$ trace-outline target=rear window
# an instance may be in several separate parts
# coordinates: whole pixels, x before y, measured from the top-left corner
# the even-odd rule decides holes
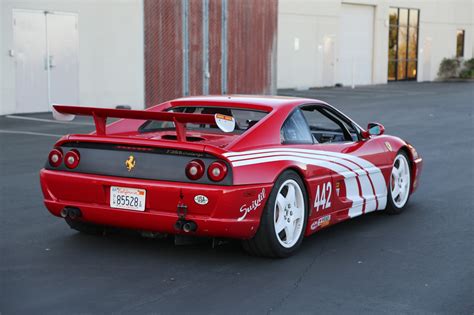
[[[173,112],[204,114],[208,114],[212,115],[217,114],[221,114],[234,117],[236,124],[235,130],[232,132],[238,134],[250,129],[261,119],[266,116],[267,112],[245,109],[240,109],[224,107],[204,107],[190,106],[188,107],[176,107],[170,108],[166,111]],[[150,120],[146,122],[139,128],[139,132],[143,133],[148,132],[152,132],[164,130],[175,129],[173,122]],[[222,132],[216,125],[203,124],[187,123],[185,127],[189,130],[195,130],[217,132]]]

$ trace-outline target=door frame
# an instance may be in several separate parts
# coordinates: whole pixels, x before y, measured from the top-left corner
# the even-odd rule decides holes
[[[376,27],[377,9],[376,5],[368,3],[350,2],[343,1],[341,4],[341,13],[340,19],[342,16],[343,6],[348,7],[350,6],[355,7],[366,8],[370,8],[372,17],[371,21],[371,30],[372,34],[370,44],[370,51],[372,55],[370,62],[370,80],[369,85],[374,84],[375,80],[375,64],[375,55],[376,49],[375,45],[376,35]],[[350,65],[351,69],[351,82],[350,84],[353,88],[358,85],[366,85],[364,84],[356,83],[354,75],[354,61],[352,60]],[[337,81],[342,82],[344,77],[339,73],[341,65],[338,61],[336,64],[338,68],[336,70],[337,76],[340,77]],[[340,43],[337,48],[337,59],[341,59],[342,49]],[[340,28],[339,31],[339,37],[342,41],[342,37],[341,33],[345,31]]]
[[[15,12],[23,12],[37,14],[42,14],[44,17],[44,24],[43,24],[45,32],[44,45],[44,49],[42,52],[47,79],[46,86],[47,84],[47,97],[48,107],[52,106],[51,105],[51,74],[50,55],[48,31],[48,22],[47,15],[63,15],[72,16],[76,17],[77,28],[79,29],[79,14],[73,12],[55,11],[35,9],[24,9],[12,8],[12,28],[15,27]],[[77,40],[78,52],[77,50],[78,56],[77,64],[79,68],[79,36],[78,35]],[[79,96],[79,76],[77,82],[76,88]],[[19,93],[18,86],[15,86],[15,94]],[[13,42],[15,42],[14,33],[13,31]],[[15,96],[15,103],[17,100],[17,96]],[[78,77],[79,75],[79,69],[78,69]],[[15,70],[15,76],[16,74],[16,68]]]
[[[393,25],[390,25],[390,9],[397,9],[397,22],[396,26],[397,30],[397,45],[396,58],[391,60],[395,62],[395,79],[389,79],[388,77],[390,61],[389,54],[389,48],[388,46],[387,79],[388,83],[392,82],[403,81],[418,81],[419,57],[419,44],[420,20],[421,10],[418,8],[407,7],[397,6],[389,6],[389,16],[388,37],[390,36],[390,27]],[[407,30],[406,41],[406,54],[405,63],[406,61],[405,70],[405,78],[401,79],[398,78],[398,65],[400,61],[398,57],[399,38],[400,18],[400,9],[404,9],[408,10],[407,18],[408,22],[406,26]],[[417,10],[416,41],[417,39],[416,48],[416,73],[414,77],[410,78],[408,76],[408,66],[410,59],[408,53],[409,52],[410,34],[410,17],[412,10]],[[389,43],[390,46],[390,38],[388,38]]]

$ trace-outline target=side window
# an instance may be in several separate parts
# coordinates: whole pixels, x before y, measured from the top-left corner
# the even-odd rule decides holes
[[[343,130],[348,132],[349,133],[349,137],[347,137],[348,135],[346,134],[347,141],[358,141],[359,137],[358,136],[358,132],[355,128],[351,123],[341,119],[333,113],[325,109],[321,109],[331,120],[335,121],[340,125]]]
[[[291,143],[304,144],[312,144],[313,140],[307,124],[303,115],[300,109],[296,109],[287,119],[283,125],[280,132],[281,138],[282,143],[287,144]]]
[[[315,106],[310,106],[302,108],[302,112],[308,123],[312,136],[316,139],[318,143],[339,142],[352,141],[357,140],[357,134],[353,127],[350,126],[341,120],[334,114],[321,107]]]

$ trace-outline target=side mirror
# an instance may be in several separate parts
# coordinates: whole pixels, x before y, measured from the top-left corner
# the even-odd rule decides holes
[[[362,133],[363,138],[369,138],[371,135],[376,136],[381,135],[384,133],[385,129],[383,125],[379,123],[373,122],[372,122],[368,124],[367,129],[367,130]]]
[[[374,135],[376,136],[381,135],[384,133],[385,129],[383,125],[379,123],[373,122],[372,122],[368,124],[367,130],[369,134],[370,135]]]

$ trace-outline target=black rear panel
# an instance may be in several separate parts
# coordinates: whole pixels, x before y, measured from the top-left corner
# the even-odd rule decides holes
[[[72,172],[131,178],[193,183],[223,185],[232,185],[232,179],[231,167],[226,162],[206,153],[198,152],[185,151],[177,149],[169,149],[131,146],[124,144],[69,143],[61,145],[64,156],[70,149],[76,149],[80,155],[80,162],[76,169],[69,169],[62,163],[57,167],[53,167],[46,161],[45,168],[51,170],[58,170]],[[206,167],[206,172],[211,163],[218,160],[227,164],[228,169],[228,173],[222,181],[215,183],[208,178],[206,173],[199,180],[191,180],[186,176],[185,171],[186,165],[195,158],[203,161]],[[132,155],[135,162],[133,167],[129,172],[126,162]]]

